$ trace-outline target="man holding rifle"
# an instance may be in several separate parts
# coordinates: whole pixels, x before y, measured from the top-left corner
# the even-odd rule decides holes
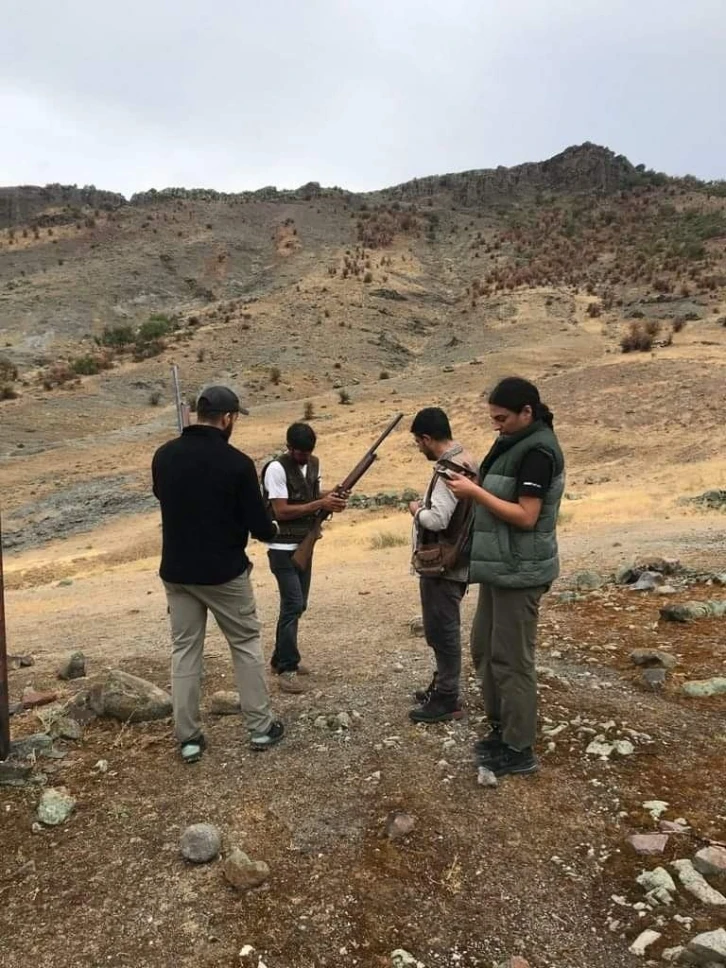
[[[271,570],[277,581],[280,595],[280,608],[271,666],[279,678],[279,689],[297,695],[306,691],[299,677],[309,674],[309,670],[301,663],[298,645],[298,622],[308,605],[312,568],[312,554],[300,567],[293,559],[299,546],[319,525],[320,515],[344,511],[348,494],[340,489],[322,493],[319,459],[312,455],[316,444],[316,433],[307,423],[293,423],[286,432],[287,451],[278,458],[267,463],[262,472],[263,492],[279,528],[279,534],[268,546],[268,557]]]

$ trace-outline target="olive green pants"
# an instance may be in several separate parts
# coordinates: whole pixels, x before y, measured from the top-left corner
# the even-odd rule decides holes
[[[537,701],[535,658],[535,650],[540,599],[549,587],[510,589],[481,584],[470,640],[471,653],[475,669],[480,679],[484,703],[489,721],[495,727],[501,728],[503,741],[512,748],[520,751],[534,746],[536,735]]]
[[[164,582],[169,608],[172,636],[172,699],[176,737],[181,742],[198,738],[201,733],[200,703],[204,645],[208,610],[212,613],[230,648],[241,709],[251,734],[262,734],[268,730],[272,721],[260,635],[260,623],[257,617],[253,589],[247,572],[229,582],[219,585],[189,585]]]

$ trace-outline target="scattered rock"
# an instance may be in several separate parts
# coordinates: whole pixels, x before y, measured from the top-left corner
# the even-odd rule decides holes
[[[692,861],[683,859],[674,861],[672,865],[677,871],[679,879],[686,890],[703,903],[714,906],[726,905],[726,897],[711,887],[703,877],[694,867]]]
[[[669,653],[656,649],[640,648],[632,651],[630,657],[633,663],[638,666],[649,667],[658,667],[668,669],[673,669],[677,664],[677,658]]]
[[[69,656],[69,658],[62,663],[58,670],[58,678],[62,680],[70,680],[85,677],[86,673],[86,661],[84,653],[80,651],[76,651]]]
[[[659,825],[662,832],[674,834],[683,834],[688,832],[689,828],[688,826],[677,821],[661,820],[660,821]]]
[[[663,853],[667,845],[669,839],[667,834],[659,833],[650,833],[646,834],[636,834],[628,837],[628,841],[637,853],[643,855],[655,855]]]
[[[421,637],[425,635],[423,619],[422,617],[418,616],[409,621],[409,628],[412,636]]]
[[[523,958],[515,955],[499,965],[498,968],[530,968],[529,962]]]
[[[719,928],[715,930],[698,935],[689,942],[686,949],[689,958],[692,964],[705,965],[712,963],[719,965],[726,964],[726,930]]]
[[[385,836],[390,840],[394,841],[410,835],[413,831],[415,827],[415,819],[410,815],[401,811],[394,811],[387,819],[385,830]]]
[[[396,663],[392,666],[392,670],[397,673],[403,672],[404,670],[404,666],[400,663]]]
[[[315,718],[314,722],[314,726],[319,729],[323,729],[327,728],[328,724],[327,716],[320,715]]]
[[[706,680],[694,680],[683,683],[681,687],[682,693],[690,697],[709,697],[717,695],[726,694],[726,677],[716,677]]]
[[[672,878],[666,869],[662,867],[658,867],[652,870],[644,870],[636,879],[637,883],[647,892],[658,889],[662,889],[670,893],[676,893],[676,886]]]
[[[601,575],[593,571],[584,571],[576,574],[573,578],[573,584],[578,591],[594,590],[602,588],[606,583],[606,579]]]
[[[491,770],[484,766],[478,766],[477,780],[478,784],[487,788],[494,788],[498,787],[498,780],[495,774]]]
[[[32,773],[32,766],[30,765],[17,763],[9,760],[0,761],[0,786],[22,786],[26,784]]]
[[[674,586],[666,584],[658,586],[655,590],[656,594],[667,596],[676,594],[677,590]]]
[[[170,695],[152,683],[120,670],[111,670],[105,680],[94,685],[90,695],[90,703],[93,710],[97,715],[113,718],[125,722],[144,722],[166,718],[172,714],[172,701]]]
[[[37,810],[38,818],[43,824],[53,826],[61,824],[69,817],[75,806],[75,800],[65,787],[46,789],[43,793]]]
[[[657,821],[664,812],[668,809],[669,803],[661,800],[651,800],[643,803],[642,806],[649,812],[653,819]]]
[[[31,687],[27,687],[22,694],[22,704],[25,709],[35,708],[55,702],[58,697],[56,692],[38,692]]]
[[[654,591],[658,586],[663,584],[664,579],[660,573],[653,571],[643,571],[639,576],[635,582],[630,585],[630,589],[634,591]]]
[[[8,665],[10,669],[16,669],[30,667],[34,666],[34,658],[29,655],[8,655]]]
[[[686,949],[682,946],[678,946],[665,949],[662,953],[663,960],[669,963],[674,963],[679,961],[682,954]]]
[[[425,968],[424,964],[420,962],[412,955],[404,949],[395,949],[391,955],[391,962],[392,968]]]
[[[711,601],[707,602],[689,602],[667,606],[660,609],[660,617],[667,621],[683,623],[700,619],[714,617],[722,617],[726,615],[726,601]]]
[[[266,964],[259,955],[252,945],[247,944],[243,946],[239,953],[240,964],[240,968],[267,968]]]
[[[350,729],[351,725],[351,719],[347,712],[343,711],[337,714],[334,718],[334,727],[346,730]]]
[[[67,716],[60,715],[52,718],[48,726],[49,732],[52,738],[57,738],[75,741],[80,741],[83,736],[83,728],[77,721]]]
[[[726,848],[719,845],[712,845],[699,850],[695,857],[693,863],[696,870],[701,874],[726,879]]]
[[[189,826],[183,833],[180,845],[182,856],[193,863],[206,863],[215,859],[221,850],[222,840],[220,832],[215,826],[204,823],[200,823]]]
[[[630,952],[636,955],[641,956],[645,955],[647,948],[660,939],[662,933],[649,929],[642,932],[629,948]]]
[[[36,756],[40,753],[47,753],[52,750],[52,738],[46,733],[36,733],[11,742],[11,755],[16,758],[21,759],[25,759],[32,756]]]
[[[234,848],[224,862],[223,872],[226,879],[234,888],[241,892],[247,891],[261,886],[269,877],[270,872],[267,864],[262,861],[252,861],[247,854],[238,848]]]
[[[210,703],[210,710],[212,714],[221,716],[239,714],[241,710],[239,695],[236,691],[217,691],[211,696]]]
[[[614,753],[623,756],[632,755],[635,751],[634,745],[628,740],[619,740],[609,741],[605,740],[604,736],[600,735],[590,742],[585,751],[587,755],[599,756],[604,759],[608,758]]]
[[[656,692],[662,689],[666,681],[666,670],[662,668],[647,668],[642,671],[641,680],[644,685]]]

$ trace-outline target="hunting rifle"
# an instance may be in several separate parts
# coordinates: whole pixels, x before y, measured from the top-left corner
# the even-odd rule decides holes
[[[178,369],[177,365],[173,363],[172,368],[172,375],[179,432],[182,433],[184,428],[189,426],[190,415],[190,407],[183,399],[181,393]]]
[[[369,469],[377,458],[377,450],[403,417],[403,413],[398,413],[392,420],[359,462],[341,483],[334,489],[334,493],[347,495]],[[308,568],[312,559],[315,545],[322,534],[322,523],[333,513],[322,509],[316,512],[313,527],[299,544],[292,557],[292,561],[297,568],[302,571]]]

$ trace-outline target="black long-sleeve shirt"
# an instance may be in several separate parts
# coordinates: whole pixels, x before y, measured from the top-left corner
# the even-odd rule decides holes
[[[161,446],[155,453],[152,463],[153,492],[161,504],[163,543],[160,575],[163,580],[174,583],[210,585],[223,584],[243,574],[250,563],[245,552],[250,532],[257,540],[270,541],[276,536],[277,529],[267,510],[262,497],[253,460],[228,443],[220,429],[206,425],[195,425],[184,429],[182,435]]]

